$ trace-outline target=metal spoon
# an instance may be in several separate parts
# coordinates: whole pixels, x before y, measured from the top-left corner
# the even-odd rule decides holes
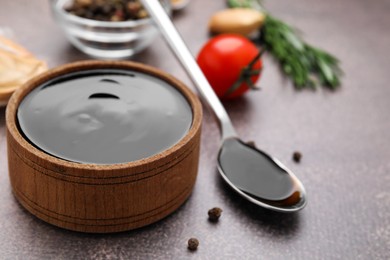
[[[238,138],[236,132],[226,111],[211,87],[176,29],[160,4],[158,0],[141,0],[141,1],[168,44],[185,69],[191,79],[197,88],[203,100],[214,112],[218,119],[221,131],[221,146],[218,157],[218,168],[221,175],[228,185],[240,195],[251,202],[268,209],[283,212],[294,212],[303,208],[306,204],[306,193],[302,184],[295,175],[276,159],[252,146],[245,143]]]

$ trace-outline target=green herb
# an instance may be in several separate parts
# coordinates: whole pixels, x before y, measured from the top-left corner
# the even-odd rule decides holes
[[[265,22],[261,30],[260,39],[263,47],[273,55],[279,63],[285,74],[291,78],[295,86],[300,89],[306,87],[314,87],[319,84],[330,89],[336,89],[340,84],[340,77],[342,73],[339,64],[339,60],[332,55],[323,50],[314,47],[304,42],[296,30],[286,23],[278,19],[268,13]],[[259,0],[227,0],[230,8],[252,8],[264,12]]]
[[[260,0],[227,0],[228,6],[232,8],[238,8],[236,7],[245,8],[250,8],[255,9],[261,11],[263,11],[263,8]]]

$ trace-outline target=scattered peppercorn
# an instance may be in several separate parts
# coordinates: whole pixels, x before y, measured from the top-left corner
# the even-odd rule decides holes
[[[208,212],[209,220],[213,222],[214,222],[218,221],[220,217],[223,210],[221,208],[215,207],[211,209]]]
[[[248,140],[247,145],[252,147],[255,148],[256,148],[256,145],[254,141],[249,141]]]
[[[149,15],[148,14],[141,4],[140,0],[73,0],[71,4],[65,8],[66,11],[77,16],[89,19],[103,21],[109,21],[116,22],[120,21],[137,20],[145,18]]]
[[[293,154],[293,160],[298,163],[301,161],[302,155],[299,151],[295,151]]]
[[[198,250],[197,249],[199,245],[199,243],[198,239],[194,238],[190,238],[188,241],[188,249],[192,251]]]

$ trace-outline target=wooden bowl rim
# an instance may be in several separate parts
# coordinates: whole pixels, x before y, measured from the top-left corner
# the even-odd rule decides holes
[[[6,124],[9,134],[25,149],[32,153],[40,159],[44,161],[48,161],[56,165],[76,170],[79,169],[97,171],[118,170],[127,169],[135,167],[140,167],[154,163],[179,150],[193,139],[200,130],[202,119],[202,106],[197,96],[183,83],[171,75],[157,68],[140,63],[131,61],[80,61],[67,64],[49,70],[29,80],[12,95],[7,106],[6,113]],[[65,160],[46,153],[35,147],[22,136],[16,124],[17,118],[17,110],[21,102],[28,93],[45,82],[49,80],[68,73],[93,69],[121,69],[130,70],[147,74],[159,78],[178,90],[186,99],[192,110],[192,124],[186,135],[178,142],[170,148],[146,158],[130,162],[115,164],[93,164],[79,163]]]

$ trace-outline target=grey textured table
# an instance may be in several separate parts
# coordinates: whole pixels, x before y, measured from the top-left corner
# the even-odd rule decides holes
[[[211,115],[205,112],[199,174],[192,196],[178,211],[158,223],[135,231],[105,235],[93,235],[66,231],[44,223],[26,212],[16,201],[11,192],[8,176],[4,119],[4,108],[0,112],[0,259],[84,259],[88,258],[163,259],[372,259],[390,259],[390,88],[388,82],[390,78],[390,2],[386,0],[369,1],[361,0],[303,0],[287,1],[266,1],[267,8],[273,13],[300,28],[308,41],[329,50],[341,59],[345,75],[340,91],[296,91],[281,76],[271,57],[265,55],[265,70],[260,83],[263,90],[236,101],[225,104],[241,136],[248,140],[255,140],[258,146],[276,156],[294,171],[306,186],[309,198],[308,207],[296,214],[280,214],[261,209],[248,203],[228,190],[217,174],[216,166],[219,132]],[[14,31],[17,40],[52,66],[87,58],[68,44],[60,30],[52,21],[47,0],[0,0],[0,26],[8,26]],[[207,22],[212,13],[225,7],[224,1],[193,0],[187,9],[173,18],[193,53],[197,53],[208,37]],[[192,87],[188,77],[160,38],[147,50],[133,59],[161,68],[174,75]],[[224,211],[219,223],[213,225],[207,221],[207,209],[219,205]],[[192,253],[185,248],[188,237],[197,237],[200,241],[199,249]],[[290,159],[294,149],[303,152],[303,161],[298,165]]]

